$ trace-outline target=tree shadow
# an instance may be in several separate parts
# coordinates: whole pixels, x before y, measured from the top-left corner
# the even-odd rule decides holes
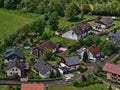
[[[84,17],[78,18],[80,17],[72,17],[74,18],[69,18],[68,21],[73,22],[77,22],[81,21],[85,19]]]

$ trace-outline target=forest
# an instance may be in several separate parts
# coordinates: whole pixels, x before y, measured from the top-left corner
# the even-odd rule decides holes
[[[54,12],[58,12],[56,13],[60,16],[63,16],[70,17],[69,13],[72,16],[76,15],[80,13],[86,14],[97,15],[114,15],[119,16],[120,14],[120,0],[0,0],[0,8],[11,9],[19,10],[21,12],[27,13],[26,12],[41,14],[48,14]]]

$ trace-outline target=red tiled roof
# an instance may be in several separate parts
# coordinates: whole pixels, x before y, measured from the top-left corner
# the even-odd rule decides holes
[[[115,64],[106,63],[103,68],[103,71],[105,71],[115,74],[120,75],[120,66],[114,65]]]
[[[21,90],[44,90],[44,85],[42,84],[33,84],[23,83],[21,87]]]
[[[88,51],[89,51],[94,55],[100,54],[101,53],[101,49],[100,51],[99,48],[95,45],[91,45],[93,46],[88,47]]]

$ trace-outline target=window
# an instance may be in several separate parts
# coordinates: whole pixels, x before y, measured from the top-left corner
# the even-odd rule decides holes
[[[11,70],[14,71],[14,69]]]
[[[74,32],[72,32],[72,35],[74,35]]]
[[[17,69],[16,70],[17,72]]]
[[[10,72],[10,75],[12,75],[12,72]]]

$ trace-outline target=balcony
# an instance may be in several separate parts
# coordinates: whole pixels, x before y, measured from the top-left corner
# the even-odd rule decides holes
[[[116,82],[117,82],[117,80],[112,78],[111,81]]]

